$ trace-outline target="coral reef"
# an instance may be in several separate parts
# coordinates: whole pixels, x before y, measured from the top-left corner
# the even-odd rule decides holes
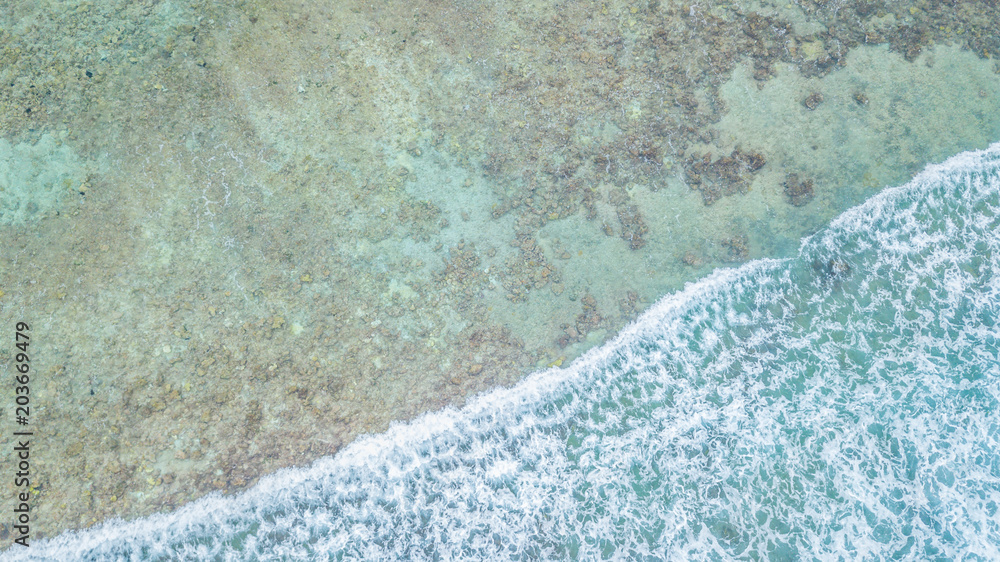
[[[725,261],[738,262],[746,261],[749,257],[750,252],[749,247],[749,237],[743,234],[729,237],[721,240],[721,245],[728,250],[724,258]]]
[[[807,109],[811,110],[815,110],[824,100],[824,96],[819,92],[814,92],[808,96],[804,101],[803,99],[803,104]]]
[[[798,175],[794,173],[786,174],[784,185],[784,193],[789,203],[797,207],[805,205],[811,201],[814,195],[813,190],[813,181],[809,179],[803,181],[799,179]]]
[[[729,155],[713,160],[711,154],[694,154],[684,161],[684,168],[688,184],[701,192],[705,205],[711,205],[721,197],[738,193],[747,193],[753,174],[762,168],[766,163],[765,157],[759,153],[751,151],[747,152],[738,147]]]

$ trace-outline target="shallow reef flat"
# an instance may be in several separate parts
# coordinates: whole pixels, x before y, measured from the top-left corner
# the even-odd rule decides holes
[[[901,184],[925,164],[1000,139],[1000,6],[991,1],[587,2],[293,2],[112,1],[75,4],[16,0],[0,16],[0,315],[4,327],[29,321],[37,344],[32,388],[39,456],[31,503],[37,537],[176,508],[211,491],[242,491],[267,473],[334,453],[357,437],[519,379],[538,368],[566,363],[614,334],[660,297],[721,267],[793,253],[802,238],[887,185]],[[16,490],[4,479],[0,510],[11,513]],[[0,364],[10,365],[14,344],[7,332],[0,341]],[[11,528],[0,523],[0,547],[13,541]],[[5,463],[14,455],[4,435]]]

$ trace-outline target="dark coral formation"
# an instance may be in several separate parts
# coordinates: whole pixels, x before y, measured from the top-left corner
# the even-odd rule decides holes
[[[429,241],[433,235],[440,231],[441,212],[438,207],[427,201],[404,200],[400,204],[396,214],[399,224],[406,226],[411,237],[416,241],[425,242]]]
[[[507,299],[513,302],[522,302],[527,300],[529,293],[533,290],[542,288],[551,282],[558,284],[561,280],[561,273],[557,267],[546,260],[543,250],[532,236],[523,236],[512,244],[519,249],[518,255],[507,260],[503,274],[502,283],[505,290]]]
[[[824,96],[819,92],[815,92],[810,95],[803,101],[803,105],[810,110],[815,110],[824,100]]]
[[[747,235],[736,235],[722,240],[721,245],[727,249],[727,253],[724,259],[725,261],[738,262],[746,261],[749,257],[749,240]]]
[[[638,293],[632,289],[626,292],[626,296],[618,301],[619,307],[623,320],[630,321],[637,317],[639,311],[640,301]]]
[[[462,242],[448,249],[449,257],[444,259],[445,269],[438,274],[438,281],[447,288],[449,292],[465,299],[476,299],[481,298],[481,293],[487,282],[486,276],[480,268],[481,259],[476,250],[475,244]]]
[[[687,250],[681,257],[681,262],[688,266],[693,267],[700,267],[704,265],[705,261],[701,255],[691,250]]]
[[[729,156],[725,156],[713,161],[712,154],[694,154],[683,163],[689,185],[701,192],[705,204],[710,205],[724,196],[747,192],[754,173],[765,165],[766,161],[764,156],[756,152],[745,152],[738,146]]]
[[[636,250],[643,247],[646,242],[643,237],[648,233],[648,229],[637,206],[635,205],[623,205],[618,207],[617,215],[622,228],[621,234],[621,238],[628,242],[630,250]]]
[[[583,311],[577,316],[573,325],[565,324],[562,327],[564,333],[556,342],[560,348],[564,348],[572,343],[578,342],[583,340],[589,332],[596,329],[601,326],[605,319],[599,311],[597,303],[595,298],[589,294],[585,294],[581,299]]]
[[[794,206],[799,207],[804,205],[811,201],[814,195],[813,190],[813,181],[809,179],[801,181],[796,173],[791,173],[786,176],[784,184],[784,193],[789,203]]]

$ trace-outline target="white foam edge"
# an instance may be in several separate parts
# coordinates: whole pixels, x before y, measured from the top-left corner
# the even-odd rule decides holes
[[[906,183],[898,186],[886,186],[880,191],[860,204],[845,211],[833,219],[820,232],[803,238],[799,250],[800,255],[812,243],[817,236],[833,231],[855,232],[868,228],[875,222],[884,218],[887,211],[892,209],[891,204],[922,190],[926,190],[964,173],[996,171],[1000,170],[1000,140],[981,150],[969,150],[952,156],[940,163],[929,164]],[[824,240],[825,245],[829,250],[832,240]]]

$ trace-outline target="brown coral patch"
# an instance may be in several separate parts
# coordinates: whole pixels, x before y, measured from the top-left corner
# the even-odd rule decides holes
[[[713,161],[711,153],[693,155],[683,162],[688,183],[692,188],[701,191],[705,205],[710,205],[722,197],[748,191],[753,174],[766,164],[766,158],[759,153],[751,151],[745,152],[738,146],[731,154]]]
[[[791,205],[798,207],[804,205],[811,201],[814,195],[813,190],[813,180],[808,180],[800,181],[798,175],[794,173],[790,173],[786,177],[784,184],[784,193]]]

